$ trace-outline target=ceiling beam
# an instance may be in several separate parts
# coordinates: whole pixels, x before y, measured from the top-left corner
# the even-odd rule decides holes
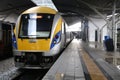
[[[81,3],[85,4],[87,6],[100,16],[107,22],[109,22],[106,18],[106,16],[105,16],[101,13],[94,7],[87,3],[82,0],[80,0],[81,1],[79,2],[80,1],[78,0],[76,0],[76,1],[80,3],[81,2]]]

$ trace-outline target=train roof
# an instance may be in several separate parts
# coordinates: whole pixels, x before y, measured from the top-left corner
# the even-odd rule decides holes
[[[57,12],[57,11],[49,7],[41,6],[35,6],[37,7],[33,7],[29,9],[28,9],[21,14],[34,13],[45,13],[56,14]]]

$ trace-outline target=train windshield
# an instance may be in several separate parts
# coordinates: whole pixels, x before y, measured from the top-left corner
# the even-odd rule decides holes
[[[52,26],[54,15],[55,14],[37,14],[33,13],[35,14],[24,14],[21,16],[21,20],[19,32],[19,37],[24,38],[49,38],[50,36],[50,34]]]

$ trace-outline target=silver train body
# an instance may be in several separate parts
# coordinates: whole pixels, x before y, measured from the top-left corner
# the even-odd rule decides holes
[[[64,20],[60,14],[54,10],[50,8],[46,7],[42,7],[38,6],[39,7],[34,7],[29,9],[22,13],[18,19],[14,32],[13,39],[13,50],[14,54],[15,62],[16,67],[25,68],[40,68],[44,69],[46,68],[50,68],[51,65],[55,62],[56,58],[60,53],[73,38],[73,36],[71,32],[70,32],[68,28],[69,28]]]

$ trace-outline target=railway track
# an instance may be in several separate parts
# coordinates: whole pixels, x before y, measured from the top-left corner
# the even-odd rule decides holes
[[[41,80],[44,76],[48,70],[49,69],[22,69],[21,72],[22,73],[11,80]]]

